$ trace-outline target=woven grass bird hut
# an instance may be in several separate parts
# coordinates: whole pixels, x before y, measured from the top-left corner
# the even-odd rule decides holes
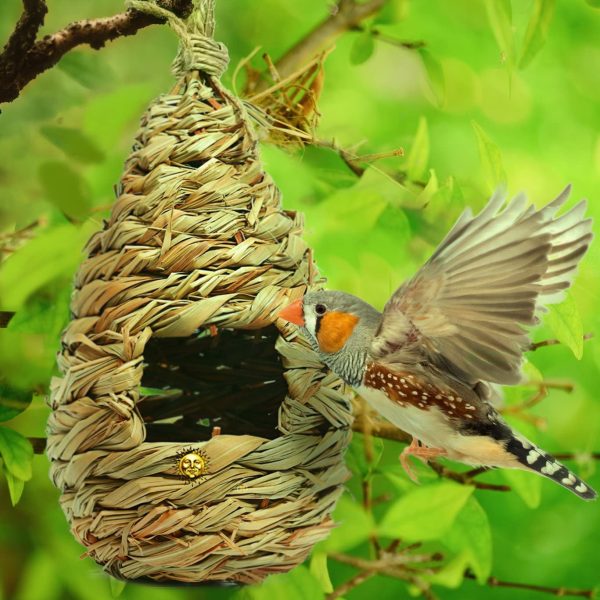
[[[71,321],[64,333],[58,360],[62,376],[52,382],[47,454],[52,462],[51,477],[61,492],[61,504],[74,536],[111,575],[133,581],[256,583],[269,574],[286,571],[299,564],[332,527],[330,515],[347,477],[342,457],[350,437],[351,411],[340,381],[324,369],[304,340],[275,320],[279,309],[318,283],[317,272],[302,236],[302,216],[281,209],[279,189],[262,169],[255,136],[242,103],[221,85],[219,79],[227,64],[226,48],[212,39],[212,3],[204,0],[187,22],[165,14],[183,40],[174,67],[178,83],[148,107],[121,178],[118,197],[104,226],[87,243],[87,255],[76,276]],[[157,6],[135,0],[133,7],[161,11]]]

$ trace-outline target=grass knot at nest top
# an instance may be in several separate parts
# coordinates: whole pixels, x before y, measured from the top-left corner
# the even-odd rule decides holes
[[[72,307],[73,319],[64,333],[58,361],[63,376],[52,381],[48,450],[53,481],[61,491],[61,503],[75,537],[87,547],[88,554],[117,577],[188,582],[218,581],[257,582],[270,573],[286,571],[299,563],[331,527],[330,514],[347,475],[342,456],[349,440],[350,408],[339,381],[324,370],[310,348],[289,329],[276,330],[274,322],[279,309],[319,281],[303,237],[301,216],[281,209],[279,191],[261,166],[255,137],[241,103],[222,87],[214,73],[191,61],[171,92],[158,98],[146,112],[120,182],[118,197],[102,230],[89,239],[84,260],[76,276]],[[181,459],[187,455],[199,456],[195,481],[184,480]]]

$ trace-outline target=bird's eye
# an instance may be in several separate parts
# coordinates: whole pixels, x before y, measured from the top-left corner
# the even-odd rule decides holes
[[[320,316],[324,315],[327,309],[325,305],[321,304],[317,304],[315,307],[315,311],[318,316]]]

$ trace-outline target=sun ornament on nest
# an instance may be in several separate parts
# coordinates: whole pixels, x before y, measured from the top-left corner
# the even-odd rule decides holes
[[[148,107],[120,181],[118,197],[104,226],[87,242],[87,256],[76,275],[71,321],[64,333],[58,361],[62,376],[52,382],[47,454],[52,462],[51,477],[61,492],[61,504],[75,537],[110,574],[127,580],[194,583],[217,582],[254,583],[299,564],[332,527],[331,513],[348,475],[342,459],[350,437],[351,410],[340,381],[323,368],[310,348],[275,317],[281,308],[321,282],[302,234],[302,216],[281,208],[280,193],[260,163],[256,138],[244,104],[219,83],[228,61],[226,48],[213,40],[213,1],[203,0],[185,22],[151,2],[131,0],[130,7],[164,16],[182,40],[174,66],[177,84]]]

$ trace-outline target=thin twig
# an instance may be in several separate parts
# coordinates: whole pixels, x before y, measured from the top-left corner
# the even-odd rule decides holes
[[[33,448],[34,454],[44,454],[46,447],[47,442],[46,438],[38,437],[29,437],[28,440],[31,444]]]
[[[338,553],[334,553],[329,555],[333,560],[367,571],[375,571],[384,572],[409,565],[416,564],[420,565],[439,561],[443,558],[441,554],[437,553],[427,554],[413,554],[406,552],[390,554],[375,560],[364,559],[356,556]]]
[[[583,459],[600,460],[600,452],[596,452],[588,453],[584,452],[578,453],[567,452],[569,453],[552,453],[553,457],[559,460],[579,460]]]
[[[276,71],[282,79],[286,77],[308,62],[321,52],[330,48],[341,34],[359,25],[362,21],[378,12],[384,5],[387,0],[372,0],[362,3],[351,0],[339,0],[332,10],[331,14],[314,28],[296,44],[285,53],[275,64]],[[249,92],[261,91],[270,84],[263,78],[255,82],[255,86]]]
[[[550,594],[558,597],[571,596],[575,597],[594,598],[594,590],[590,589],[577,589],[561,587],[551,587],[515,582],[503,581],[493,577],[489,577],[485,583],[491,587],[502,587],[527,590]],[[475,575],[467,571],[464,577],[471,579],[475,579]]]
[[[360,412],[364,417],[361,422],[362,426],[363,441],[363,445],[365,460],[370,467],[374,460],[374,453],[372,437],[372,431],[371,420],[368,414],[365,401],[360,401]],[[362,481],[363,506],[366,512],[372,514],[372,488],[371,477],[367,474]],[[379,540],[375,534],[371,534],[369,537],[371,545],[376,556],[380,556],[381,550]]]
[[[361,25],[356,25],[352,30],[369,33],[375,38],[385,43],[408,50],[417,50],[426,47],[426,42],[422,40],[416,40],[410,41],[400,40],[391,36],[389,36],[383,33],[376,28],[368,28]]]
[[[62,57],[77,46],[87,45],[96,50],[102,48],[107,42],[117,38],[132,35],[141,29],[153,24],[164,23],[163,19],[137,11],[131,10],[109,17],[74,22],[57,32],[35,42],[35,36],[44,19],[47,9],[44,0],[24,0],[25,11],[10,37],[0,57],[0,102],[9,102],[17,98],[25,86],[43,72],[56,65]],[[157,4],[181,17],[187,16],[192,8],[192,0],[160,0]]]
[[[341,585],[328,595],[326,596],[326,600],[334,600],[343,596],[356,587],[360,585],[373,576],[377,574],[377,571],[371,570],[373,571],[362,571],[353,576],[353,577]]]
[[[531,343],[527,351],[534,351],[542,347],[550,346],[554,345],[558,345],[562,343],[559,339],[549,339],[543,340],[539,342]],[[583,335],[583,341],[591,340],[594,336],[593,332],[589,332]]]
[[[6,328],[10,322],[13,317],[15,313],[11,311],[0,311],[0,328]]]
[[[486,483],[474,480],[469,474],[469,472],[461,473],[453,471],[434,461],[431,461],[427,463],[432,470],[442,477],[455,481],[462,484],[469,485],[482,490],[507,492],[511,491],[511,487],[506,485]]]
[[[403,148],[394,149],[393,151],[359,155],[348,149],[340,146],[334,140],[313,139],[309,143],[313,146],[331,149],[338,154],[343,161],[348,167],[357,177],[361,177],[364,173],[368,164],[375,161],[383,158],[396,157],[402,157],[405,153]]]

